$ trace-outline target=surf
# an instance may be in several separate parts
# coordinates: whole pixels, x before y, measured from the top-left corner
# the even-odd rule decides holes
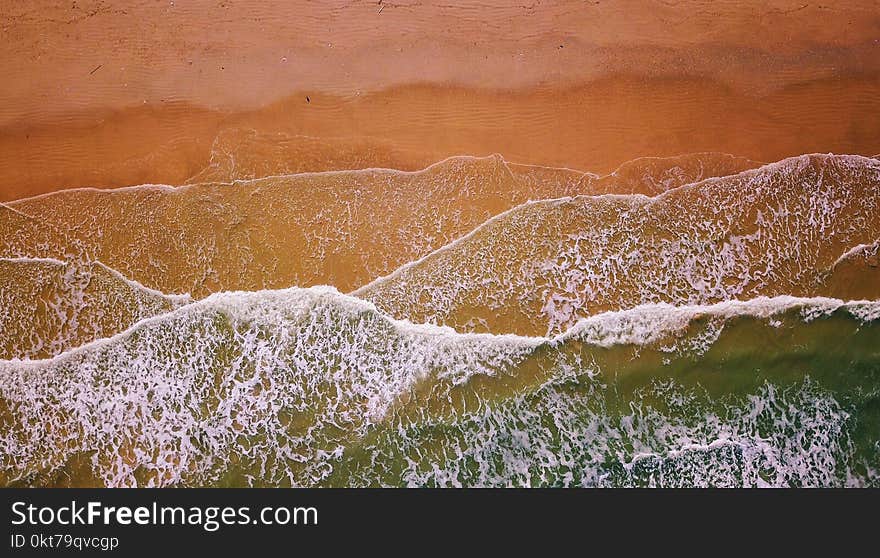
[[[560,435],[550,400],[594,411],[606,421],[616,416],[602,401],[613,394],[624,398],[613,409],[673,403],[648,388],[669,381],[687,394],[692,392],[735,415],[722,419],[716,434],[697,436],[695,418],[680,428],[689,435],[663,439],[650,453],[652,460],[694,451],[698,439],[715,451],[723,438],[754,447],[757,434],[721,437],[721,432],[739,432],[750,405],[781,393],[818,398],[830,414],[814,418],[822,424],[845,415],[874,421],[871,408],[878,386],[877,302],[784,298],[677,308],[650,306],[595,317],[557,338],[459,333],[449,328],[415,324],[386,317],[373,305],[326,287],[252,293],[221,293],[139,323],[115,337],[94,342],[46,360],[0,362],[3,476],[6,485],[54,485],[69,482],[114,486],[221,485],[290,486],[448,484],[479,485],[510,484],[554,485],[560,479],[546,472],[526,482],[512,470],[497,478],[473,476],[457,469],[455,454],[464,447],[487,454],[483,468],[507,455],[485,426],[505,427],[515,442],[514,425],[525,420],[555,440]],[[780,479],[823,485],[874,482],[875,455],[845,425],[816,451],[838,454],[837,444],[844,443],[841,465],[795,477],[787,456],[770,475],[726,478],[717,483],[785,484]],[[646,447],[635,445],[613,453],[625,472],[645,460]],[[432,462],[446,472],[448,483],[415,474]],[[572,435],[600,453],[605,451],[583,426]],[[447,438],[443,432],[490,438],[489,446]],[[541,457],[530,452],[529,470],[543,471]],[[569,400],[555,389],[588,390]],[[384,466],[365,477],[365,462]],[[579,466],[593,467],[580,453]],[[781,442],[789,434],[772,429]],[[805,403],[805,414],[817,408]]]

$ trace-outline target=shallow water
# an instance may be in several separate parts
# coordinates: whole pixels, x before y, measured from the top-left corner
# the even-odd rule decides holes
[[[3,358],[0,362],[0,480],[9,486],[876,486],[880,453],[878,302],[876,288],[878,161],[856,156],[805,156],[764,166],[730,156],[703,154],[679,158],[635,160],[607,177],[572,170],[509,164],[499,157],[451,159],[417,173],[377,170],[291,175],[224,184],[67,191],[2,206],[7,237],[3,262]],[[366,281],[376,262],[387,275],[346,296],[330,287],[259,290],[286,281]],[[411,243],[434,218],[441,248]],[[192,290],[197,297],[165,295],[153,286]],[[314,246],[324,218],[331,236]],[[233,285],[250,291],[211,293]],[[526,203],[552,193],[567,197]]]
[[[852,251],[854,247],[872,245],[880,235],[880,221],[876,217],[880,202],[880,166],[875,159],[844,156],[803,156],[734,175],[713,178],[671,189],[653,197],[635,195],[587,196],[525,204],[492,219],[463,238],[354,292],[396,318],[449,325],[462,330],[537,335],[561,333],[580,319],[603,311],[627,308],[646,303],[700,304],[765,295],[825,296],[834,293],[844,298],[877,298],[879,285],[870,283],[868,251]],[[842,276],[852,264],[867,268],[856,276],[869,278],[848,288]]]
[[[556,339],[457,334],[450,330],[391,321],[366,303],[325,288],[221,295],[141,323],[121,336],[97,342],[46,361],[0,363],[3,473],[6,483],[32,485],[249,485],[292,486],[359,485],[728,485],[823,486],[875,484],[879,460],[877,398],[880,369],[876,303],[845,303],[830,299],[761,299],[744,303],[678,309],[648,306],[594,318]]]
[[[1,11],[0,114],[0,486],[880,486],[880,42],[880,2],[859,0],[822,5],[793,1],[458,2],[449,4],[381,2],[102,2],[5,4]]]

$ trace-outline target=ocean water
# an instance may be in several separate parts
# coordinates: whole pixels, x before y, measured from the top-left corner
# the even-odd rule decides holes
[[[651,197],[640,193],[578,196],[526,203],[494,217],[466,236],[353,292],[371,301],[388,314],[416,322],[440,323],[466,330],[544,335],[561,333],[581,319],[600,312],[651,303],[701,304],[766,295],[816,295],[851,296],[833,275],[841,262],[858,256],[858,248],[873,245],[880,236],[880,161],[864,157],[812,155],[793,158],[733,175],[711,178],[671,188]]]
[[[808,155],[765,165],[711,153],[672,159],[638,160],[607,176],[509,163],[499,158],[453,158],[418,173],[375,170],[293,175],[242,182],[62,192],[0,206],[0,303],[0,484],[15,486],[880,486],[880,288],[878,265],[880,162],[853,156]]]

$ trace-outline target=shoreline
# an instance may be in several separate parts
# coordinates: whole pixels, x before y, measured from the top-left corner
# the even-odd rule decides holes
[[[630,75],[588,82],[577,86],[498,90],[427,84],[391,88],[353,98],[299,93],[256,110],[236,112],[215,111],[179,102],[143,106],[58,120],[47,125],[0,129],[0,202],[76,187],[108,188],[144,183],[184,184],[211,166],[211,156],[231,158],[240,168],[212,173],[211,178],[240,179],[272,174],[378,167],[415,170],[454,155],[484,156],[499,152],[506,160],[546,166],[575,168],[603,174],[636,157],[715,151],[767,162],[814,151],[871,155],[880,151],[880,74],[802,82],[769,95],[751,96],[720,83],[693,77],[646,79]],[[217,140],[232,135],[231,145],[218,145]]]

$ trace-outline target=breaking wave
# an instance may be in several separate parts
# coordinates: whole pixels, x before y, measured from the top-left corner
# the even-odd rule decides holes
[[[108,191],[74,189],[0,205],[0,485],[26,486],[880,486],[880,270],[878,266],[880,167],[876,158],[811,154],[766,165],[726,155],[694,154],[632,161],[608,176],[513,163],[498,158],[453,157],[416,173],[374,169],[284,175],[177,187],[148,185]],[[230,137],[201,179],[234,176],[225,152],[263,139]],[[242,172],[264,173],[254,160]],[[358,147],[342,157],[354,166]]]
[[[110,486],[209,485],[325,486],[330,485],[628,485],[633,484],[792,485],[858,485],[875,483],[878,460],[877,399],[880,375],[880,303],[785,297],[693,307],[648,306],[591,317],[563,335],[551,338],[458,333],[448,328],[402,322],[384,316],[373,305],[326,287],[250,293],[222,293],[139,323],[123,333],[41,361],[0,361],[0,451],[4,483],[31,485],[101,484]]]
[[[629,195],[582,196],[524,204],[493,218],[467,236],[352,293],[370,300],[389,315],[414,321],[446,324],[462,330],[555,335],[591,314],[657,302],[687,305],[778,295],[851,297],[844,279],[835,276],[834,263],[860,245],[874,243],[880,234],[880,164],[874,159],[851,156],[812,155],[789,159],[754,170],[673,188],[657,196]],[[855,296],[880,297],[880,283],[863,283]]]

